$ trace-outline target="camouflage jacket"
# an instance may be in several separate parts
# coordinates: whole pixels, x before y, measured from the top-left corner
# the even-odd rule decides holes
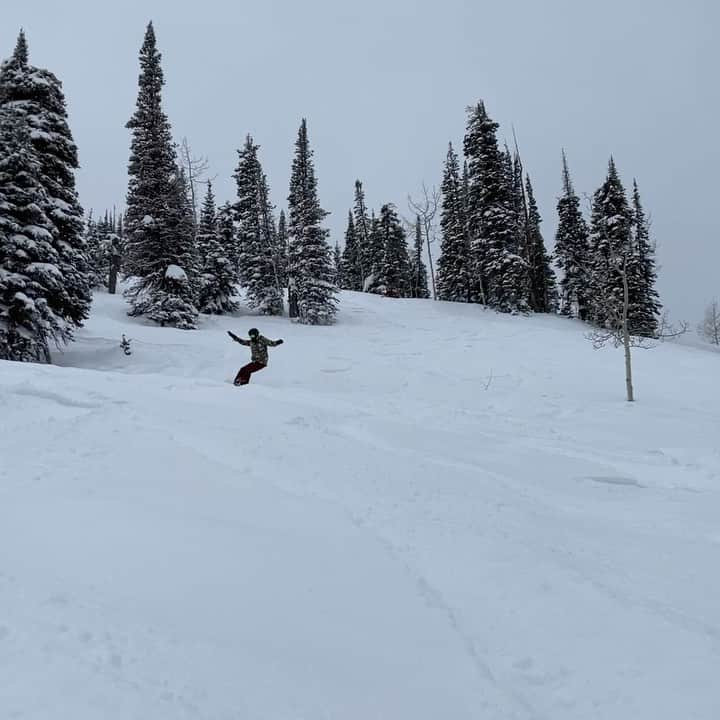
[[[259,334],[255,340],[249,340],[238,337],[236,337],[236,341],[243,345],[251,348],[251,358],[252,362],[256,362],[264,365],[268,365],[268,347],[274,347],[280,344],[280,342],[271,340]]]

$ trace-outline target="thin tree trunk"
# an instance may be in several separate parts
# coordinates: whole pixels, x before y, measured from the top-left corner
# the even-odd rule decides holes
[[[629,289],[627,275],[627,257],[625,257],[622,274],[623,284],[623,302],[622,325],[623,340],[625,360],[626,380],[627,401],[634,402],[634,394],[632,378],[631,349],[631,339],[628,324],[629,294]]]
[[[524,171],[518,147],[517,139],[513,127],[513,135],[516,154],[520,171],[520,187],[522,198],[524,221],[522,231],[522,236],[524,239],[525,258],[528,266],[529,290],[529,298],[533,310],[537,311],[538,305],[533,281],[534,269],[534,249],[531,251],[531,246],[529,232],[529,215],[524,178]]]
[[[120,262],[120,256],[112,253],[110,260],[110,265],[108,283],[108,290],[109,294],[116,294],[117,280]]]
[[[433,296],[433,300],[437,300],[437,295],[435,277],[433,260],[430,242],[430,229],[428,220],[424,220],[425,232],[425,240],[426,240],[431,280]]]

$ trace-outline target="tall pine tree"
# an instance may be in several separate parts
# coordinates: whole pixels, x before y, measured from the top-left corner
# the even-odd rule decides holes
[[[358,249],[357,254],[359,270],[362,280],[360,289],[367,292],[373,291],[376,285],[380,266],[383,258],[383,248],[373,233],[373,224],[367,208],[364,189],[361,181],[356,179],[354,195],[354,224]]]
[[[72,325],[61,312],[66,302],[65,279],[60,267],[60,257],[56,247],[57,229],[45,211],[49,203],[47,193],[41,182],[41,165],[32,146],[26,116],[21,112],[3,106],[0,110],[0,359],[8,360],[50,362],[50,343],[64,343],[72,337]]]
[[[0,107],[9,111],[13,117],[9,124],[25,127],[17,131],[27,136],[37,178],[44,191],[42,210],[52,224],[53,246],[57,255],[54,265],[58,271],[57,278],[63,289],[47,298],[50,310],[65,326],[60,344],[73,338],[72,329],[80,326],[89,315],[92,279],[84,241],[84,214],[79,202],[75,181],[75,171],[79,168],[77,148],[70,130],[62,84],[52,72],[30,65],[25,34],[20,32],[13,56],[0,66]]]
[[[441,188],[442,198],[440,222],[441,236],[441,253],[438,263],[438,297],[442,300],[460,302],[468,302],[472,301],[471,284],[471,258],[467,232],[466,208],[463,185],[460,175],[458,156],[450,143],[445,163]]]
[[[293,161],[288,200],[290,249],[289,254],[289,272],[292,291],[297,301],[299,321],[305,324],[329,324],[333,322],[337,311],[337,287],[333,281],[332,257],[328,239],[329,232],[322,225],[327,213],[321,208],[318,197],[313,155],[309,145],[306,120],[303,119],[298,133],[295,156]]]
[[[233,312],[238,309],[238,304],[234,299],[237,276],[237,270],[232,259],[233,241],[227,244],[223,243],[224,239],[220,232],[212,183],[208,182],[198,225],[196,240],[201,263],[199,298],[199,308],[201,312],[209,314],[224,314]]]
[[[525,230],[531,286],[530,295],[533,312],[546,313],[555,312],[557,305],[557,296],[556,279],[540,228],[541,220],[530,179],[526,177],[526,199],[528,211]]]
[[[333,251],[333,281],[340,289],[341,285],[342,254],[340,247],[338,242],[336,242]]]
[[[277,230],[276,244],[277,250],[277,264],[281,285],[285,289],[288,284],[288,236],[286,216],[284,210],[281,210],[279,216]]]
[[[496,136],[498,124],[491,120],[482,102],[470,109],[467,130],[464,141],[464,149],[468,164],[468,194],[469,226],[474,265],[473,279],[476,290],[492,308],[505,312],[528,311],[527,299],[529,287],[527,262],[520,255],[516,217],[508,177],[507,164],[498,148]]]
[[[429,291],[427,269],[423,260],[424,238],[422,225],[420,216],[416,217],[414,246],[411,261],[411,296],[420,299],[428,299],[430,295]]]
[[[410,296],[411,282],[411,273],[406,234],[403,228],[394,205],[387,204],[382,206],[377,228],[384,250],[383,261],[381,265],[378,280],[377,292],[387,297],[403,298]]]
[[[197,264],[194,245],[194,224],[186,177],[179,171],[169,121],[162,109],[161,97],[164,80],[154,27],[149,23],[140,55],[141,69],[136,111],[126,126],[132,130],[126,221],[126,269],[135,280],[125,293],[131,304],[130,315],[144,315],[162,325],[172,325],[185,329],[195,328],[198,311],[196,307],[196,278]]]
[[[630,304],[631,332],[646,337],[655,337],[658,332],[658,319],[661,309],[658,293],[655,286],[657,278],[655,263],[655,249],[650,239],[648,221],[641,201],[637,182],[633,180],[633,270],[630,280]]]
[[[248,134],[242,150],[238,151],[239,161],[234,175],[237,187],[237,201],[234,207],[240,247],[241,249],[239,263],[241,284],[245,287],[250,307],[268,315],[280,315],[283,311],[283,299],[277,262],[277,241],[272,206],[269,199],[269,187],[258,157],[259,148]]]
[[[345,242],[341,260],[340,281],[340,287],[346,290],[359,291],[363,290],[363,278],[360,263],[359,246],[355,223],[352,211],[348,211],[348,223],[345,235]]]
[[[562,155],[563,173],[563,190],[557,204],[558,224],[555,239],[554,259],[562,274],[560,285],[560,310],[562,314],[584,320],[588,319],[589,305],[590,263],[588,236],[589,232],[580,207],[580,201],[573,187],[568,167],[566,156],[564,150]]]
[[[621,313],[623,302],[623,273],[630,278],[632,271],[633,254],[632,249],[632,233],[633,215],[613,159],[610,158],[606,180],[593,196],[589,242],[590,250],[590,320],[602,328],[609,322],[615,322]],[[634,320],[630,316],[629,325]]]
[[[239,243],[234,222],[235,214],[232,204],[226,201],[219,209],[217,213],[217,231],[222,246],[225,250],[226,255],[231,261],[235,277],[239,279],[239,258],[240,254]]]

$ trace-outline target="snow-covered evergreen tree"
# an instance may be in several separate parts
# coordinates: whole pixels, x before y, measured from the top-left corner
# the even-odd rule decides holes
[[[43,211],[54,226],[53,245],[57,254],[56,266],[62,277],[63,290],[47,300],[61,304],[52,306],[52,311],[67,324],[66,340],[72,337],[71,326],[80,327],[89,314],[91,299],[91,276],[84,241],[84,214],[76,191],[75,172],[79,166],[77,149],[69,126],[65,99],[60,80],[51,71],[30,65],[25,35],[21,31],[13,56],[0,66],[0,107],[10,110],[17,117],[12,122],[26,125],[32,151],[37,161],[35,166],[39,182],[45,191]]]
[[[359,291],[363,290],[363,278],[360,264],[359,247],[356,229],[352,211],[348,212],[348,223],[345,235],[345,243],[342,255],[340,275],[340,287],[346,290]]]
[[[371,269],[368,275],[367,271],[363,287],[365,292],[381,294],[380,286],[382,281],[383,267],[385,255],[385,249],[383,236],[379,226],[379,218],[376,217],[374,209],[370,214],[368,225],[368,236],[366,245],[367,249],[365,261]]]
[[[277,230],[276,244],[277,250],[277,258],[276,263],[280,279],[281,287],[286,288],[288,284],[288,247],[289,241],[288,236],[286,216],[284,210],[281,210],[279,216]]]
[[[525,219],[526,209],[526,199],[523,194],[523,172],[521,158],[517,150],[512,158],[512,172],[510,185],[513,207],[518,227],[522,228]],[[520,241],[521,246],[523,241]]]
[[[45,211],[50,205],[47,192],[42,183],[42,166],[32,145],[26,114],[5,106],[0,108],[0,359],[24,361],[50,361],[50,342],[61,344],[72,339],[73,322],[62,313],[68,302],[60,255],[56,246],[58,230]]]
[[[194,245],[194,222],[185,175],[179,170],[169,122],[162,108],[161,96],[164,79],[154,29],[150,22],[140,54],[141,69],[136,111],[126,126],[132,130],[126,221],[126,248],[125,269],[135,279],[125,293],[131,304],[129,314],[146,316],[162,325],[172,325],[185,329],[194,328],[196,323],[197,260]]]
[[[240,254],[239,243],[235,226],[235,214],[233,206],[230,202],[225,202],[219,209],[217,213],[217,230],[221,244],[232,264],[235,278],[239,280],[239,260]]]
[[[277,261],[277,241],[272,206],[269,199],[269,188],[258,157],[259,148],[248,134],[244,147],[238,151],[239,161],[234,175],[237,187],[237,199],[234,208],[240,248],[240,281],[245,288],[250,307],[268,315],[280,315],[283,311],[283,298]]]
[[[411,296],[411,271],[406,234],[401,223],[394,205],[388,204],[382,206],[377,228],[380,237],[384,248],[384,255],[383,262],[380,268],[377,290],[379,294],[389,297],[402,298]]]
[[[590,272],[590,263],[588,237],[589,232],[580,207],[580,201],[573,187],[568,167],[566,156],[564,150],[562,155],[563,169],[563,190],[557,204],[558,220],[554,253],[555,261],[562,273],[560,284],[560,310],[563,315],[578,317],[584,321],[588,316]]]
[[[526,200],[528,212],[524,235],[526,239],[530,278],[530,296],[533,312],[546,313],[555,312],[557,307],[557,291],[555,274],[552,268],[551,258],[546,248],[540,228],[541,218],[534,195],[531,180],[527,176],[526,181]]]
[[[89,281],[92,288],[96,288],[101,287],[103,283],[102,278],[101,264],[102,260],[102,251],[100,241],[99,223],[94,218],[92,212],[90,212],[86,222],[84,236],[85,250],[88,261],[89,269]]]
[[[118,221],[114,214],[106,210],[104,216],[96,221],[91,212],[87,220],[85,232],[85,245],[90,271],[91,284],[93,288],[108,287],[111,267],[114,255],[117,251],[122,249],[119,233]]]
[[[607,323],[620,315],[623,304],[623,273],[627,273],[629,279],[632,273],[632,233],[633,215],[613,159],[610,158],[606,180],[593,196],[589,239],[590,257],[590,320],[600,327],[605,327]],[[630,316],[629,324],[633,323]]]
[[[238,309],[238,304],[234,299],[237,276],[237,269],[232,260],[234,240],[231,234],[230,244],[223,243],[224,239],[220,232],[212,183],[208,182],[198,225],[196,241],[202,265],[198,303],[200,312],[208,314],[224,314],[233,312]]]
[[[195,244],[199,262],[204,273],[206,261],[210,251],[210,247],[218,242],[218,224],[217,211],[215,197],[211,181],[207,181],[206,192],[202,204],[198,220],[198,225],[195,237]]]
[[[333,275],[331,251],[328,241],[328,231],[321,225],[327,214],[320,206],[317,190],[317,183],[311,149],[309,145],[306,120],[303,119],[299,130],[293,163],[288,201],[290,250],[289,255],[289,268],[290,280],[297,302],[300,322],[306,324],[329,324],[333,322],[337,309],[337,287],[333,281]]]
[[[355,181],[353,214],[357,248],[357,261],[362,281],[360,289],[367,292],[371,291],[375,285],[379,267],[382,261],[383,253],[383,248],[375,239],[372,234],[372,220],[368,213],[363,185],[359,179]]]
[[[427,268],[423,260],[424,239],[421,218],[417,215],[415,227],[415,236],[412,256],[411,259],[411,297],[422,299],[428,299],[430,295],[428,284]]]
[[[440,221],[441,237],[441,253],[438,263],[438,297],[442,300],[460,302],[468,302],[472,300],[470,279],[471,269],[471,259],[467,231],[467,221],[463,185],[460,173],[458,156],[450,143],[445,163],[441,188],[442,200]]]
[[[333,281],[339,289],[342,286],[340,281],[341,277],[342,261],[342,254],[339,243],[337,241],[334,246],[333,255]]]
[[[474,266],[473,271],[474,284],[490,306],[501,312],[528,311],[527,299],[529,287],[528,268],[526,261],[521,257],[518,245],[518,230],[508,178],[507,165],[497,144],[496,133],[498,124],[491,120],[482,102],[470,110],[464,146],[468,167],[468,222]]]
[[[661,309],[658,293],[655,286],[657,278],[655,263],[655,248],[650,239],[648,222],[641,201],[637,182],[633,181],[633,271],[629,278],[631,333],[646,337],[655,337],[658,332],[658,319]]]

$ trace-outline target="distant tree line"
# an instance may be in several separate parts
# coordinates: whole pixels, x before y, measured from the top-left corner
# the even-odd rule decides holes
[[[242,286],[250,308],[269,315],[282,315],[287,291],[291,315],[306,324],[328,324],[333,322],[337,307],[336,269],[324,222],[327,213],[320,207],[312,151],[310,147],[306,120],[302,120],[296,142],[288,200],[288,213],[281,212],[278,218],[270,198],[269,182],[259,159],[259,147],[249,135],[238,153],[238,162],[234,176],[237,190],[235,201],[218,208],[210,182],[197,222],[194,185],[185,168],[193,168],[186,144],[183,154],[187,162],[179,162],[168,118],[162,108],[163,71],[152,22],[148,27],[140,54],[141,72],[136,110],[128,125],[132,132],[123,268],[129,279],[125,294],[130,303],[130,315],[142,315],[160,324],[189,329],[195,327],[199,313],[229,314],[237,309],[236,288]]]
[[[125,212],[85,218],[74,187],[78,153],[70,132],[61,83],[51,72],[29,65],[27,43],[21,31],[13,56],[0,67],[0,358],[49,361],[51,346],[66,344],[88,316],[93,287],[115,291],[120,271],[130,314],[145,317],[164,326],[194,329],[200,314],[235,313],[240,289],[250,309],[269,315],[289,314],[303,324],[329,324],[335,320],[339,288],[394,298],[434,299],[478,304],[507,313],[558,313],[608,329],[622,313],[630,334],[654,338],[660,331],[660,304],[656,287],[655,249],[636,181],[628,197],[613,160],[585,219],[564,152],[554,253],[547,252],[532,183],[518,151],[498,145],[497,127],[482,102],[468,109],[462,156],[449,144],[439,191],[425,192],[425,204],[411,202],[409,220],[389,201],[377,210],[368,208],[362,181],[356,180],[343,243],[330,244],[305,119],[299,124],[286,209],[277,213],[260,157],[260,147],[250,135],[238,151],[234,200],[218,206],[212,183],[200,180],[207,163],[193,156],[185,139],[179,149],[161,102],[164,79],[153,23],[148,25],[140,54],[140,74],[136,110],[126,126],[132,131]],[[704,334],[717,343],[715,312],[710,309]],[[439,258],[435,269],[432,254],[436,212],[439,220]]]
[[[498,124],[491,120],[482,102],[469,109],[462,159],[450,143],[444,165],[441,186],[440,221],[441,242],[437,276],[437,296],[440,300],[481,304],[502,312],[560,313],[602,326],[608,319],[609,303],[622,303],[622,266],[625,262],[630,289],[630,333],[653,338],[658,331],[660,305],[657,292],[654,246],[636,182],[629,200],[611,158],[605,183],[594,195],[589,225],[585,219],[569,173],[566,157],[562,155],[562,192],[557,205],[559,223],[555,241],[554,257],[548,252],[541,230],[541,220],[530,177],[524,172],[519,152],[500,147],[497,138]],[[338,275],[341,288],[396,297],[429,297],[427,274],[422,258],[423,235],[418,217],[412,252],[405,231],[392,204],[382,206],[379,217],[366,209],[362,183],[356,181],[354,206],[349,215]],[[559,283],[552,263],[560,270]]]

